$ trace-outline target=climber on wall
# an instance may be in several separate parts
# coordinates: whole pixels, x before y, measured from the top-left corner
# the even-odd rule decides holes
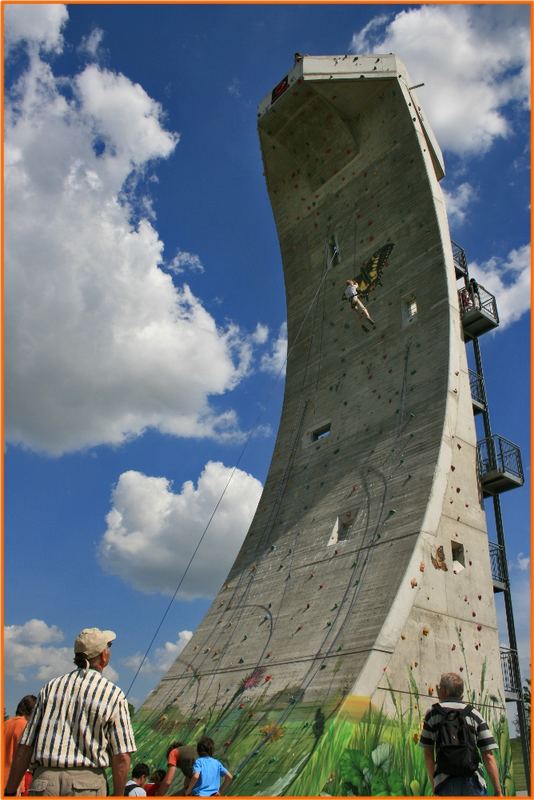
[[[352,309],[363,314],[374,328],[375,324],[366,308],[358,296],[358,291],[359,283],[354,279],[347,279],[343,297],[349,301]]]

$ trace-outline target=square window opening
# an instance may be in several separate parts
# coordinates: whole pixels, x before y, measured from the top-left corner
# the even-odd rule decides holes
[[[402,297],[402,324],[405,326],[415,321],[417,318],[419,310],[415,294],[411,293]]]
[[[355,517],[351,511],[342,514],[337,517],[335,522],[328,542],[328,546],[347,540],[349,537],[350,533]]]
[[[331,267],[336,265],[340,263],[340,253],[338,241],[335,234],[330,237],[328,244],[329,258],[329,266]]]
[[[451,545],[453,565],[453,572],[457,573],[465,569],[465,556],[463,544],[459,542],[455,541],[451,541]]]
[[[328,423],[318,428],[311,433],[311,441],[316,442],[320,441],[326,438],[330,435],[331,431],[331,423]]]

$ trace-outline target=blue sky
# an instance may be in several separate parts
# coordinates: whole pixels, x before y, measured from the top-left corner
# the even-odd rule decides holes
[[[406,63],[419,98],[445,153],[447,176],[444,182],[452,237],[466,249],[473,274],[497,296],[502,326],[481,340],[494,430],[520,445],[529,483],[529,219],[529,9],[528,5],[452,6],[346,5],[157,6],[110,5],[6,5],[6,419],[5,550],[6,708],[12,714],[19,698],[70,666],[72,640],[83,626],[115,629],[111,676],[127,689],[222,491],[238,466],[191,569],[163,624],[129,698],[137,705],[154,686],[196,628],[233,560],[254,513],[269,466],[281,408],[285,346],[285,301],[279,249],[264,181],[256,127],[256,106],[291,67],[294,53],[394,52]],[[502,496],[523,669],[529,666],[529,500],[527,487]]]

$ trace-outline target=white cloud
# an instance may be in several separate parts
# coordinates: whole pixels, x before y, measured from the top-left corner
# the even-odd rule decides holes
[[[70,82],[56,79],[49,66],[35,52],[8,99],[6,115],[6,336],[7,440],[54,455],[100,444],[119,444],[151,427],[176,436],[214,437],[220,440],[242,438],[235,411],[214,412],[209,397],[231,391],[250,370],[253,341],[234,324],[222,330],[186,284],[178,288],[161,268],[163,244],[146,215],[151,213],[144,197],[136,204],[131,189],[153,159],[169,157],[179,138],[162,127],[162,110],[137,83],[92,64]],[[131,220],[144,209],[145,216],[135,226]]]
[[[468,182],[464,182],[455,187],[449,192],[443,188],[443,193],[447,210],[449,221],[460,225],[464,222],[469,205],[476,199],[476,192]]]
[[[424,6],[402,11],[393,15],[376,17],[363,29],[352,37],[351,52],[367,53],[371,52],[394,53],[405,63],[413,83],[425,82],[425,86],[418,90],[418,96],[442,147],[458,154],[481,154],[487,151],[496,139],[510,135],[513,131],[506,117],[506,106],[514,102],[526,107],[530,93],[530,38],[528,9],[517,6],[478,6],[463,4],[451,6]]]
[[[46,51],[61,52],[63,45],[63,39],[61,32],[68,18],[68,13],[65,5],[43,4],[32,4],[25,3],[17,5],[6,4],[4,9],[5,15],[5,38],[7,52],[19,43],[24,42],[31,47],[39,47]]]
[[[530,673],[530,666],[531,640],[530,636],[531,602],[531,588],[529,579],[525,576],[516,579],[512,578],[511,584],[515,626],[517,643],[523,682]]]
[[[184,272],[186,268],[200,273],[204,273],[204,267],[199,256],[190,252],[178,250],[171,262],[169,263],[167,268],[178,274]]]
[[[267,372],[281,378],[285,373],[284,367],[287,356],[287,323],[283,322],[281,326],[277,337],[272,344],[271,352],[263,355],[260,364],[260,371]]]
[[[5,627],[5,642],[20,642],[25,644],[38,645],[43,645],[63,640],[64,636],[60,629],[56,626],[49,626],[44,621],[36,619],[32,619],[22,625],[13,625]]]
[[[146,657],[139,674],[161,674],[167,672],[187,643],[192,638],[193,632],[188,630],[179,631],[176,642],[165,642],[163,646],[156,649],[153,657]],[[129,668],[136,671],[141,663],[143,658],[143,653],[136,653],[131,656],[123,659],[122,663]]]
[[[225,493],[181,588],[180,596],[186,598],[209,597],[215,594],[233,562],[250,524],[262,491],[262,484],[252,476],[238,469],[234,471],[219,462],[210,461],[205,466],[195,487],[192,481],[185,482],[178,493],[174,493],[170,483],[165,477],[150,477],[135,471],[122,473],[112,493],[112,507],[106,518],[107,528],[99,547],[99,561],[105,571],[117,575],[137,589],[147,592],[173,593],[225,488]]]
[[[269,327],[266,325],[261,323],[257,323],[256,329],[251,336],[252,341],[257,344],[265,344],[267,341],[269,333]]]
[[[239,98],[241,97],[240,81],[235,77],[227,87],[228,93],[234,97]]]
[[[498,330],[504,329],[530,310],[530,247],[526,245],[508,252],[506,259],[495,257],[481,264],[475,262],[470,263],[469,270],[471,275],[492,294],[496,296],[500,324]]]
[[[512,565],[521,571],[525,571],[529,568],[530,562],[530,557],[525,555],[521,551],[517,556],[515,561]]]
[[[101,50],[101,46],[104,36],[104,31],[98,27],[94,27],[88,35],[83,37],[78,48],[80,52],[84,53],[94,59],[99,57]]]
[[[63,632],[55,625],[50,626],[42,620],[32,619],[22,625],[9,625],[4,628],[5,646],[5,675],[19,682],[25,682],[32,678],[44,682],[74,669],[73,658],[73,648],[52,646],[52,643],[65,640]],[[109,665],[103,673],[111,680],[117,680],[119,674]]]

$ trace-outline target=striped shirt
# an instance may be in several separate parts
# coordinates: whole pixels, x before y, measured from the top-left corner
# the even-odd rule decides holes
[[[461,710],[465,708],[467,704],[461,701],[445,700],[433,705],[426,713],[419,742],[422,747],[434,747],[438,727],[444,717],[434,709],[439,705],[444,709]],[[466,717],[466,721],[473,730],[476,737],[477,746],[480,752],[486,752],[499,748],[483,716],[473,707]],[[434,773],[434,790],[450,776],[444,773]],[[486,784],[479,764],[475,774],[482,788],[486,788]]]
[[[33,746],[32,763],[38,766],[57,768],[107,767],[110,763],[110,755],[135,752],[136,748],[126,697],[122,691],[98,671],[93,669],[78,669],[49,681],[40,692],[35,707],[20,741],[24,745]]]

